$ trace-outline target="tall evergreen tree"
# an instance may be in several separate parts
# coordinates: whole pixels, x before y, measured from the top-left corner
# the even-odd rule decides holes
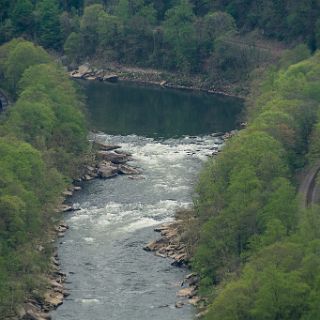
[[[57,0],[42,0],[37,3],[36,10],[37,28],[36,33],[40,43],[44,46],[56,49],[60,48],[61,44],[61,33],[59,15],[59,9]]]

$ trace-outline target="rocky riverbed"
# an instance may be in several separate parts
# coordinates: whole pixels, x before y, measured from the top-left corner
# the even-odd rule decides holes
[[[189,264],[191,257],[188,252],[187,247],[183,240],[183,234],[184,230],[183,225],[183,221],[179,220],[175,220],[175,221],[163,224],[155,228],[154,231],[160,233],[160,238],[149,242],[143,249],[154,253],[158,257],[170,259],[173,266],[183,268],[189,269]],[[190,304],[196,307],[200,311],[196,314],[196,318],[202,317],[206,312],[203,308],[205,301],[198,296],[198,290],[199,278],[197,274],[193,272],[186,274],[186,275],[181,283],[180,288],[176,294],[178,299],[175,304],[175,308],[182,308],[185,304]]]

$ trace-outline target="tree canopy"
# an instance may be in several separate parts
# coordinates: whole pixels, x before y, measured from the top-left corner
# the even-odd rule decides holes
[[[213,162],[209,162],[203,172],[198,187],[198,197],[195,203],[195,211],[199,220],[198,237],[192,264],[194,268],[201,275],[200,293],[212,297],[209,313],[205,316],[205,320],[244,319],[313,319],[319,310],[314,300],[320,296],[318,282],[320,273],[317,264],[320,258],[316,248],[319,244],[319,209],[316,205],[310,209],[302,209],[299,205],[299,196],[295,185],[294,174],[301,166],[319,159],[319,107],[320,99],[317,93],[320,88],[317,70],[320,64],[320,56],[317,52],[313,57],[299,62],[289,65],[285,62],[279,65],[278,70],[273,69],[261,83],[258,90],[252,94],[249,112],[250,125],[227,144],[222,153]]]
[[[82,102],[74,86],[65,73],[42,48],[22,40],[14,40],[0,48],[1,72],[3,83],[17,99],[15,103],[1,120],[0,127],[0,166],[1,170],[0,189],[0,315],[8,318],[15,305],[22,302],[32,289],[42,283],[41,272],[46,272],[48,265],[49,246],[43,252],[36,249],[39,242],[44,244],[51,221],[54,217],[53,210],[62,191],[70,180],[77,175],[87,149],[86,124],[81,108]]]
[[[199,73],[214,83],[238,81],[246,81],[252,70],[274,60],[278,55],[279,40],[285,46],[291,47],[299,43],[304,43],[313,51],[318,47],[320,23],[318,17],[320,7],[317,1],[292,1],[264,0],[259,2],[250,0],[242,1],[172,0],[168,1],[158,0],[119,0],[109,1],[99,0],[89,1],[77,0],[73,1],[55,0],[18,0],[12,1],[0,0],[0,44],[18,36],[22,36],[48,48],[67,55],[69,63],[96,59],[102,63],[112,62],[177,71],[184,73]]]

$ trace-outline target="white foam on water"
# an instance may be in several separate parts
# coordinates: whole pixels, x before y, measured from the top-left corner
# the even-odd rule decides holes
[[[123,150],[132,154],[131,164],[142,169],[145,179],[137,181],[126,179],[128,185],[123,192],[129,193],[133,185],[141,189],[142,194],[122,202],[109,201],[102,207],[88,207],[77,212],[71,219],[75,226],[86,223],[92,225],[97,232],[115,231],[130,232],[138,229],[156,225],[166,221],[172,219],[177,209],[190,207],[192,199],[192,194],[197,173],[203,160],[207,160],[207,155],[212,153],[213,148],[221,148],[215,142],[216,138],[210,136],[200,137],[185,137],[178,139],[170,139],[161,141],[134,135],[126,136],[113,136],[100,133],[95,135],[96,139],[111,144],[120,145]],[[121,199],[122,185],[110,191],[117,194],[113,197]],[[88,243],[92,240],[84,240]]]
[[[144,228],[154,226],[159,224],[159,221],[149,218],[142,218],[140,219],[125,226],[124,226],[118,230],[121,232],[131,232]],[[161,223],[166,222],[168,222],[173,219],[168,218],[163,220],[162,219]]]
[[[95,298],[89,299],[91,298],[86,298],[88,299],[77,299],[74,301],[79,302],[83,304],[95,304],[100,303],[100,300]]]
[[[120,136],[100,135],[99,139],[103,140],[109,143],[115,142],[123,147],[123,149],[132,153],[135,160],[143,165],[147,165],[147,167],[159,167],[163,166],[163,163],[170,163],[174,166],[182,166],[177,162],[187,157],[198,158],[201,160],[205,160],[208,155],[212,154],[212,148],[215,147],[219,148],[222,146],[215,143],[216,138],[210,136],[198,137],[185,137],[181,139],[170,139],[159,142],[150,138],[146,138],[134,136],[135,135],[124,137]],[[127,142],[123,142],[124,139],[128,140]]]
[[[88,210],[83,210],[82,208],[81,212],[79,211],[74,215],[69,219],[73,222],[71,223],[75,223],[84,222],[82,221],[86,220],[90,219],[90,215],[88,214]]]
[[[96,210],[95,216],[92,220],[92,224],[98,229],[103,229],[111,227],[115,230],[118,224],[118,231],[124,231],[130,232],[142,228],[159,224],[168,220],[171,219],[177,209],[182,208],[187,208],[192,203],[186,202],[181,202],[173,200],[161,200],[154,204],[133,203],[127,204],[111,204],[113,211],[109,212],[110,206]]]

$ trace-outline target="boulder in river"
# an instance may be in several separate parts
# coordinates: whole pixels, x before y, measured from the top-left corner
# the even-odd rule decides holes
[[[214,141],[215,144],[218,145],[222,145],[224,142],[224,140],[220,138],[216,138]]]
[[[80,76],[83,77],[84,77],[89,74],[92,73],[92,70],[90,66],[88,65],[90,64],[84,64],[80,66],[79,66],[78,70],[78,74],[82,75]]]
[[[161,232],[165,230],[168,230],[170,228],[170,224],[162,224],[164,225],[160,225],[159,227],[154,228],[154,231],[157,232]]]
[[[119,165],[118,169],[119,173],[127,175],[135,175],[140,174],[140,171],[137,169],[127,165],[122,164],[120,165]]]
[[[118,175],[118,169],[115,165],[114,167],[111,162],[107,162],[105,161],[101,163],[100,162],[98,169],[98,176],[101,178],[105,179],[112,178]]]
[[[160,239],[149,242],[145,247],[142,248],[146,251],[155,251],[162,247],[163,247],[164,244],[166,244],[166,239],[162,238],[160,238]]]
[[[197,296],[195,296],[191,298],[188,300],[188,303],[194,306],[195,306],[199,303],[201,299]]]
[[[108,74],[110,75],[104,75],[102,78],[103,81],[113,82],[117,82],[118,80],[118,75],[112,74]]]
[[[211,134],[212,137],[221,137],[226,133],[220,132],[215,133]]]
[[[105,151],[98,151],[97,153],[97,157],[104,160],[111,162],[115,164],[123,164],[128,161],[128,157],[126,155],[122,154],[118,154],[113,152]]]
[[[187,287],[189,288],[180,289],[182,290],[178,291],[177,296],[187,298],[191,298],[195,296],[196,292],[195,288],[193,287]]]
[[[25,313],[27,314],[21,319],[36,320],[47,320],[51,319],[51,316],[47,314],[38,312],[35,312],[31,310],[29,310]]]
[[[64,298],[63,294],[62,294],[58,292],[52,292],[50,291],[44,294],[45,305],[46,304],[52,308],[56,308],[62,304],[63,304],[63,300]]]
[[[87,174],[83,176],[82,179],[84,181],[89,181],[95,178],[93,177],[95,176]]]
[[[94,144],[98,149],[106,151],[109,151],[121,148],[119,145],[108,144],[103,142],[95,141],[94,140]]]
[[[57,210],[59,211],[57,212],[66,212],[73,211],[73,210],[72,206],[64,204],[61,204]]]
[[[167,82],[167,81],[164,80],[160,82],[160,86],[162,86],[162,87],[166,86]]]
[[[72,71],[70,74],[71,77],[77,79],[81,79],[82,77],[82,73],[81,75],[78,71],[74,70],[76,71]]]
[[[69,190],[66,190],[62,192],[62,195],[66,197],[72,196],[73,194],[73,192]]]
[[[115,153],[127,156],[128,157],[132,156],[132,153],[131,153],[124,151],[120,150],[116,149],[118,150],[114,150]]]

